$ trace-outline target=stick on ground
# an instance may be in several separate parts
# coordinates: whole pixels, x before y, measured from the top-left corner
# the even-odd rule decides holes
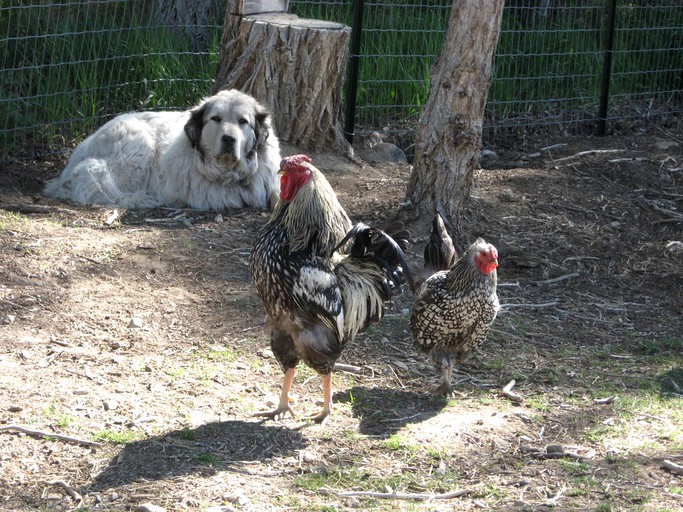
[[[425,493],[401,493],[393,492],[389,493],[364,491],[353,491],[336,493],[341,497],[362,496],[378,498],[393,499],[416,500],[424,500],[449,499],[459,497],[471,492],[469,489],[462,489],[460,490],[448,493],[435,494]]]
[[[97,447],[101,446],[101,443],[96,442],[53,433],[29,429],[18,425],[8,425],[0,427],[0,431],[8,431],[12,430],[21,432],[27,435],[39,438],[51,438],[63,441],[70,442],[87,446]]]

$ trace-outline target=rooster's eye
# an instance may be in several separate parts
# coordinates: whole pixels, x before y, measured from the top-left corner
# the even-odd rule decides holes
[[[216,115],[210,118],[210,119],[215,122],[220,123],[221,121],[221,120],[220,116]]]

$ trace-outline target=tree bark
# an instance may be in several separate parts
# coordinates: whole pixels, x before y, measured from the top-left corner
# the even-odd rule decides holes
[[[341,24],[323,21],[302,19],[288,13],[272,13],[241,15],[232,14],[228,9],[221,45],[221,54],[214,90],[235,88],[252,95],[271,110],[276,134],[282,140],[305,150],[335,149],[350,154],[350,146],[343,136],[342,109],[342,91],[347,59],[350,28]]]
[[[221,12],[216,2],[212,0],[154,0],[150,14],[157,20],[163,20],[163,24],[171,27],[175,30],[181,32],[190,38],[192,51],[206,51],[209,47],[212,37],[211,25],[215,25],[221,17]]]
[[[462,216],[473,182],[473,172],[479,161],[483,120],[488,89],[491,83],[493,62],[500,29],[504,0],[454,1],[447,31],[439,54],[431,72],[430,92],[418,125],[414,166],[406,191],[406,199],[423,219],[430,222],[435,212],[439,212],[457,240],[462,240]]]

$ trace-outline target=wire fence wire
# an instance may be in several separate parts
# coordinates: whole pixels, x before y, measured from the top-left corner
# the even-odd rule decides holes
[[[176,0],[2,0],[0,10],[0,163],[66,153],[75,143],[116,114],[131,110],[185,109],[213,91],[226,0],[200,0],[190,8]],[[485,143],[493,143],[539,133],[592,133],[599,118],[599,104],[606,51],[609,0],[507,0],[484,122]],[[354,133],[361,135],[376,131],[386,134],[403,147],[409,145],[429,90],[429,74],[440,47],[453,4],[452,0],[365,0],[364,8]],[[609,129],[642,128],[651,122],[664,123],[680,118],[683,107],[683,4],[678,0],[617,0],[607,120]],[[355,0],[321,1],[291,0],[289,10],[302,17],[331,20],[351,25]]]

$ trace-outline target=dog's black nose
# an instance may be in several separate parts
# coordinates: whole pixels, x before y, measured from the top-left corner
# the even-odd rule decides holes
[[[221,136],[223,137],[221,138],[222,142],[226,147],[231,148],[235,146],[236,139],[233,137],[229,135],[226,134]]]

